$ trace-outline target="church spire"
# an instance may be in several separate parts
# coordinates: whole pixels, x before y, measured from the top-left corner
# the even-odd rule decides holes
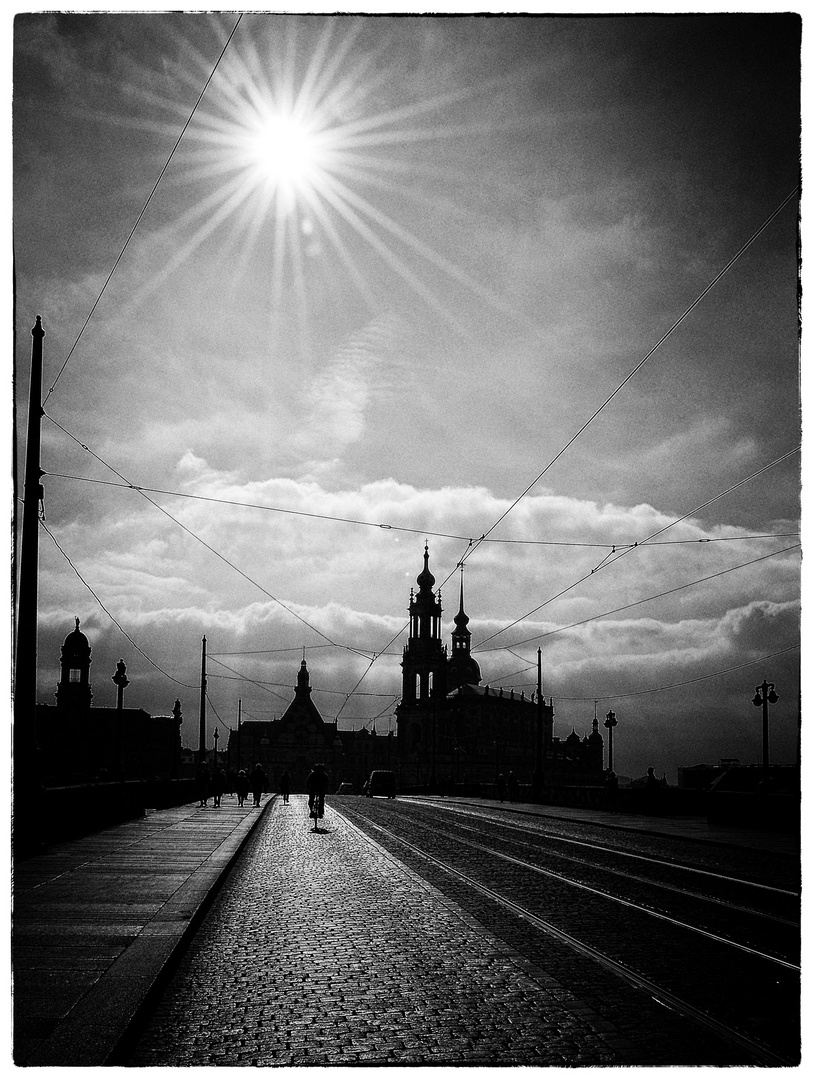
[[[449,661],[448,672],[448,688],[456,688],[466,684],[479,685],[481,677],[479,666],[471,655],[471,633],[468,629],[469,618],[465,612],[464,607],[463,565],[460,564],[461,571],[460,594],[460,603],[459,610],[454,619],[455,627],[451,635],[452,645],[452,654]]]

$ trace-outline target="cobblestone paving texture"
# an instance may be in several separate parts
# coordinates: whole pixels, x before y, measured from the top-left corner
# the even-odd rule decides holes
[[[322,834],[310,832],[304,798],[294,796],[289,806],[277,804],[253,837],[211,909],[126,1063],[132,1066],[427,1064],[470,1064],[559,1066],[648,1064],[652,1062],[652,1038],[636,1039],[636,1024],[620,1009],[618,1025],[564,985],[561,964],[535,965],[327,807]]]

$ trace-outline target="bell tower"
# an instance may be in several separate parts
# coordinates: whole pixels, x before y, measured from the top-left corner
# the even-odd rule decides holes
[[[79,629],[80,621],[77,616],[75,629],[67,636],[61,650],[60,664],[61,668],[60,679],[56,693],[57,706],[62,709],[83,710],[90,708],[92,696],[89,674],[91,659],[91,649],[87,638]]]
[[[452,653],[448,662],[447,687],[449,693],[463,685],[479,685],[481,677],[480,669],[478,663],[471,655],[471,633],[468,629],[469,618],[464,610],[463,568],[461,568],[460,602],[459,611],[454,619],[455,627],[451,635],[452,647]]]
[[[410,620],[408,642],[404,649],[402,662],[403,676],[402,702],[406,705],[422,703],[434,698],[443,698],[446,694],[446,676],[447,660],[446,649],[441,642],[441,596],[433,592],[435,579],[429,568],[428,546],[425,542],[423,569],[416,579],[419,589],[417,595],[411,590],[409,609]]]

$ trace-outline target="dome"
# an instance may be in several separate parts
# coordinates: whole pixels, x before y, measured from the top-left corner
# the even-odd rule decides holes
[[[428,546],[425,542],[424,561],[424,567],[416,580],[422,592],[426,589],[431,590],[434,584],[436,579],[429,569],[428,564]]]
[[[76,624],[75,628],[66,638],[63,645],[63,652],[67,654],[79,655],[84,654],[89,654],[90,650],[90,645],[88,639],[79,629],[80,621],[77,616],[75,619]]]

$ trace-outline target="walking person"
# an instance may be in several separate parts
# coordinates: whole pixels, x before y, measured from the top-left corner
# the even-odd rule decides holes
[[[497,792],[500,802],[504,802],[506,785],[506,781],[504,776],[501,772],[497,777],[496,784]]]
[[[213,771],[212,784],[213,804],[216,808],[221,806],[221,799],[226,787],[226,777],[223,768],[217,764]]]
[[[518,785],[518,781],[513,771],[510,771],[507,778],[507,785],[509,797],[509,801],[512,803],[517,803]]]
[[[279,781],[280,791],[283,798],[283,803],[287,805],[289,803],[290,787],[290,775],[286,769],[281,776]]]
[[[206,807],[210,791],[210,780],[209,771],[205,762],[202,761],[198,764],[196,772],[196,784],[199,800],[199,807]]]
[[[257,763],[252,771],[250,779],[250,785],[253,797],[253,805],[259,807],[262,794],[268,790],[268,778],[261,764]]]
[[[248,796],[249,792],[249,781],[245,770],[240,770],[235,781],[235,788],[238,800],[239,807],[243,807],[244,801]]]

